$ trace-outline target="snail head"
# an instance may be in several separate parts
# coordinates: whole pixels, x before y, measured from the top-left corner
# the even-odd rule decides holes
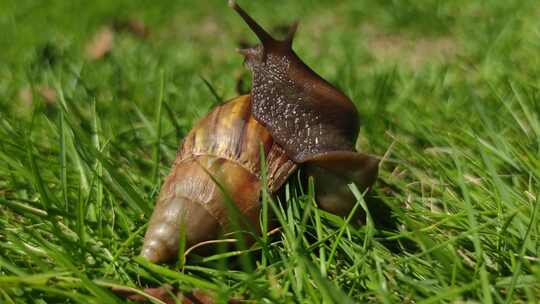
[[[282,40],[275,39],[235,2],[231,0],[229,4],[242,18],[259,39],[260,43],[251,48],[241,49],[237,51],[245,56],[247,66],[251,70],[253,83],[251,92],[252,102],[252,115],[268,129],[278,144],[284,148],[288,156],[296,162],[301,163],[308,161],[315,156],[332,151],[353,151],[355,142],[359,127],[357,110],[351,100],[338,89],[318,75],[301,60],[292,49],[292,45],[298,26],[298,22],[294,22],[289,28],[287,36]]]

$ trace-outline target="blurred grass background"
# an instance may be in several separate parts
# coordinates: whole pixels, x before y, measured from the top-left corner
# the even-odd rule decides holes
[[[289,224],[280,236],[266,239],[263,247],[253,248],[252,270],[242,269],[227,255],[189,261],[182,274],[149,267],[135,258],[162,178],[167,174],[179,142],[195,122],[220,101],[239,95],[236,87],[249,88],[249,76],[234,48],[256,38],[223,1],[56,1],[4,0],[0,2],[0,303],[102,303],[123,302],[107,290],[111,284],[135,287],[153,286],[167,282],[188,290],[193,287],[214,288],[221,298],[242,294],[259,301],[316,303],[335,302],[435,303],[439,302],[534,303],[540,300],[538,197],[540,173],[539,73],[540,66],[540,4],[536,1],[435,1],[240,1],[241,5],[273,33],[279,34],[284,26],[297,19],[301,21],[294,48],[301,58],[323,77],[338,86],[357,103],[362,123],[358,148],[384,157],[375,197],[392,215],[370,209],[371,221],[360,229],[311,207],[311,194],[299,192],[292,180],[282,216]],[[113,36],[110,52],[93,59],[86,53],[96,34],[104,31]],[[134,20],[143,25],[149,34],[141,35],[121,27]]]

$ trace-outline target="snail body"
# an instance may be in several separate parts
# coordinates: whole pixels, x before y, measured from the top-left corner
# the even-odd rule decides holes
[[[239,211],[256,228],[260,213],[261,167],[261,150],[266,161],[268,189],[272,193],[276,192],[296,169],[302,165],[304,175],[315,178],[316,198],[320,208],[339,215],[348,215],[357,201],[348,188],[348,184],[355,183],[362,192],[373,184],[377,176],[378,160],[366,154],[356,152],[354,146],[359,126],[357,110],[352,101],[340,91],[318,75],[299,59],[292,49],[293,38],[297,28],[296,23],[291,26],[289,33],[284,40],[276,40],[259,25],[241,8],[232,0],[228,4],[240,15],[261,41],[256,46],[237,51],[245,56],[245,61],[252,74],[253,86],[250,94],[238,97],[216,108],[198,123],[194,127],[184,139],[170,173],[165,179],[146,233],[141,255],[155,262],[170,260],[177,254],[180,228],[183,227],[187,246],[217,238],[221,232],[229,230],[230,224],[226,194],[230,197]]]

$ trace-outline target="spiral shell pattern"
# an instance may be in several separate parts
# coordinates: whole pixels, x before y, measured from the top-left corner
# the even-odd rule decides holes
[[[275,143],[269,132],[251,116],[250,96],[243,95],[219,106],[198,122],[184,139],[170,173],[165,180],[147,230],[141,255],[155,262],[173,259],[178,249],[179,232],[183,224],[187,246],[219,237],[219,233],[230,229],[230,217],[226,199],[231,198],[237,209],[243,215],[257,228],[261,205],[260,200],[262,159],[266,159],[268,188],[271,193],[276,192],[298,166],[286,156],[283,149]]]

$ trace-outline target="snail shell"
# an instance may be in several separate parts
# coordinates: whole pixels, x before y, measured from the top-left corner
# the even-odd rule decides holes
[[[225,195],[215,181],[219,182],[241,213],[257,228],[261,205],[259,201],[261,186],[261,146],[264,153],[268,170],[267,176],[269,192],[273,193],[280,188],[290,174],[296,170],[297,165],[286,156],[283,149],[275,143],[271,135],[251,114],[251,99],[248,94],[236,98],[216,108],[201,120],[196,125],[184,139],[170,173],[165,179],[145,236],[141,255],[154,262],[169,261],[177,255],[180,228],[183,224],[186,240],[186,246],[217,238],[221,232],[227,231],[230,227],[230,219]]]

